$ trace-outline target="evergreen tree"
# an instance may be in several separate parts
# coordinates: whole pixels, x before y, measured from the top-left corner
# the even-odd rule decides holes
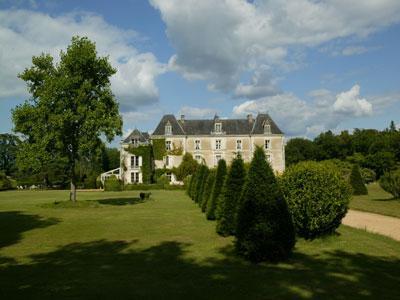
[[[201,201],[203,193],[203,191],[205,183],[208,173],[208,169],[206,165],[202,164],[199,169],[198,173],[198,179],[196,185],[196,190],[194,198],[194,201],[199,204],[199,207],[201,205]]]
[[[267,260],[272,261],[276,261],[287,258],[290,255],[295,244],[295,232],[291,216],[276,179],[272,170],[266,159],[264,151],[261,147],[257,147],[251,163],[238,213],[236,232],[236,248],[239,253],[251,261],[256,262]]]
[[[190,196],[192,200],[194,200],[195,192],[196,189],[198,176],[199,172],[197,172],[193,174],[191,180],[190,186],[189,195]]]
[[[226,236],[233,235],[235,231],[236,225],[236,220],[238,207],[243,188],[246,173],[245,171],[243,159],[239,156],[233,160],[229,172],[228,172],[220,198],[217,210],[219,218],[217,225],[217,232],[221,235]]]
[[[358,164],[354,164],[350,175],[350,183],[352,187],[354,196],[355,195],[367,195],[368,193],[367,189],[363,181]]]
[[[202,212],[206,212],[207,206],[208,201],[211,195],[213,186],[214,184],[216,174],[216,170],[214,169],[213,169],[209,171],[206,181],[202,198],[201,206]]]
[[[225,178],[227,170],[226,164],[225,160],[222,159],[218,161],[218,165],[216,173],[216,177],[213,186],[211,195],[207,204],[207,209],[206,216],[207,214],[207,219],[211,220],[215,220],[216,218],[216,210],[218,203],[219,198]]]

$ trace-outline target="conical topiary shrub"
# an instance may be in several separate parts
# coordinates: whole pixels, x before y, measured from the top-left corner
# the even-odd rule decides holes
[[[199,172],[197,172],[193,174],[191,180],[190,186],[189,195],[192,200],[194,200],[197,184]]]
[[[227,170],[226,164],[225,160],[222,159],[218,161],[218,163],[215,180],[214,182],[211,195],[207,204],[207,208],[206,213],[207,219],[211,220],[215,220],[216,218],[216,210],[218,203],[219,197],[225,178]]]
[[[195,196],[194,197],[194,201],[199,204],[200,207],[205,183],[208,173],[208,169],[206,165],[202,164],[199,169],[198,172],[199,172],[198,177],[197,183]]]
[[[239,156],[233,160],[225,181],[223,189],[218,203],[217,214],[219,217],[217,225],[217,232],[221,235],[226,236],[233,235],[235,231],[236,225],[236,220],[238,207],[243,188],[246,173],[245,171],[243,159]]]
[[[350,175],[350,183],[352,187],[353,193],[353,195],[367,195],[368,193],[368,191],[363,181],[358,164],[354,164]]]
[[[257,147],[254,154],[247,177],[238,213],[236,232],[236,248],[239,253],[254,263],[266,260],[273,261],[285,259],[290,255],[295,244],[295,233],[292,219],[282,193],[276,179],[270,166],[266,159],[264,151],[261,147]]]
[[[216,174],[216,170],[214,169],[213,169],[209,171],[206,181],[203,193],[202,198],[201,208],[202,212],[206,212],[208,202],[210,198],[215,179]]]

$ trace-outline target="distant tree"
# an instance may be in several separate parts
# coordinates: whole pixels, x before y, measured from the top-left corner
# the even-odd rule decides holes
[[[182,159],[182,161],[178,167],[173,169],[173,173],[175,174],[178,180],[183,180],[186,176],[191,175],[195,173],[199,165],[197,162],[189,152],[185,153]]]
[[[318,136],[316,137],[314,141],[315,145],[317,145],[319,149],[318,154],[318,159],[321,160],[336,158],[340,157],[341,150],[340,147],[339,140],[329,129],[329,131],[322,133]]]
[[[201,208],[202,212],[206,212],[208,203],[211,195],[215,179],[216,171],[215,169],[211,169],[208,174],[204,188],[203,194],[202,197]]]
[[[393,120],[390,122],[390,124],[388,130],[390,132],[396,132],[397,130],[396,126]]]
[[[208,220],[215,220],[217,216],[216,214],[216,210],[218,205],[219,196],[221,192],[222,188],[225,178],[227,170],[226,161],[222,159],[218,161],[218,163],[215,180],[214,182],[211,195],[207,204],[207,208],[206,215]]]
[[[0,134],[0,168],[5,174],[9,176],[15,173],[17,169],[16,162],[17,149],[21,141],[16,135],[6,133],[4,134]]]
[[[76,186],[77,180],[76,165],[82,158],[91,156],[102,144],[101,137],[105,137],[109,141],[121,134],[122,120],[118,110],[118,104],[111,90],[109,78],[117,72],[110,64],[107,57],[98,57],[95,44],[85,37],[73,37],[72,42],[67,51],[60,54],[60,63],[54,64],[52,56],[43,54],[32,58],[33,65],[18,76],[27,83],[31,98],[12,112],[15,131],[21,133],[26,137],[25,154],[43,161],[43,158],[50,156],[54,158],[66,159],[68,167],[67,173],[71,183],[70,199],[76,202]]]
[[[220,235],[227,236],[235,234],[237,213],[240,200],[241,197],[246,174],[245,171],[243,159],[239,156],[233,160],[225,181],[224,186],[220,195],[220,199],[218,202],[218,206],[217,210],[219,217],[217,225],[217,231]]]
[[[368,193],[367,189],[363,181],[363,179],[361,175],[359,166],[356,164],[354,164],[351,171],[350,178],[350,183],[352,187],[353,193],[355,195],[367,195]]]
[[[388,152],[377,152],[377,153],[369,155],[367,155],[363,166],[371,169],[375,171],[376,174],[378,179],[387,171],[393,169],[395,166],[395,157],[394,153]]]
[[[387,192],[392,194],[395,199],[396,199],[400,198],[400,169],[398,169],[398,170],[385,172],[383,176],[380,178],[379,183],[382,188]]]
[[[297,163],[301,161],[312,160],[316,160],[319,156],[318,151],[318,147],[311,140],[300,138],[293,138],[288,141],[285,147],[285,157],[286,165],[289,166],[293,164]]]
[[[108,148],[104,147],[102,150],[102,171],[108,171],[120,167],[120,151],[116,148]]]
[[[238,213],[236,233],[236,247],[239,253],[254,262],[258,262],[266,260],[275,261],[285,259],[290,255],[295,244],[295,232],[292,219],[282,193],[275,177],[272,169],[266,159],[263,148],[257,147],[254,154],[243,192],[243,196]]]

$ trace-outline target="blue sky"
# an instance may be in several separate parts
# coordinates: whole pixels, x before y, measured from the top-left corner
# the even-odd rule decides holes
[[[400,59],[400,2],[392,0],[377,0],[355,1],[351,4],[344,0],[326,1],[299,0],[295,1],[276,0],[247,2],[243,0],[205,1],[150,0],[110,1],[16,1],[0,0],[0,132],[12,131],[10,110],[28,97],[25,87],[15,76],[25,67],[29,66],[32,55],[48,52],[55,56],[68,45],[72,35],[86,35],[96,42],[100,55],[110,55],[111,63],[119,70],[112,80],[112,88],[120,103],[125,133],[136,127],[151,132],[164,113],[184,114],[189,118],[208,118],[217,113],[223,117],[243,117],[247,114],[268,111],[288,136],[303,136],[312,137],[324,130],[339,130],[357,128],[386,128],[391,119],[400,125]]]

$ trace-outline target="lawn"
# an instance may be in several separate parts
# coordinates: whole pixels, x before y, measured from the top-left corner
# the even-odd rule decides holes
[[[368,190],[369,194],[365,196],[354,196],[350,203],[350,208],[358,210],[376,213],[400,218],[400,199],[392,199],[392,195],[388,193],[381,189],[378,183],[373,183],[368,186]]]
[[[181,191],[152,191],[152,199],[142,202],[137,198],[138,192],[78,192],[79,205],[75,207],[61,202],[69,196],[67,191],[12,191],[0,193],[0,299],[29,298],[52,299],[74,298],[91,299],[105,298],[124,299],[129,298],[198,299],[308,299],[312,298],[339,299],[400,299],[400,243],[385,237],[342,226],[336,235],[312,241],[299,240],[293,257],[287,263],[251,265],[233,254],[232,239],[219,237],[215,232],[215,223],[207,221],[196,205]]]

